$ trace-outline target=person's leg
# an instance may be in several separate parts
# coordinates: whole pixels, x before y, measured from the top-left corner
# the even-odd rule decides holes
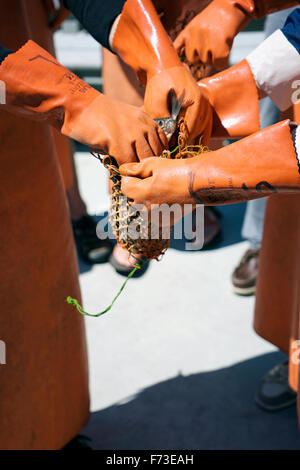
[[[264,199],[256,199],[248,202],[242,228],[242,237],[248,241],[249,245],[232,274],[232,285],[234,293],[241,295],[250,295],[255,293],[258,272],[259,254],[263,233],[263,228],[266,200]],[[260,120],[261,128],[267,127],[277,122],[280,115],[280,111],[269,98],[264,98],[260,104]]]
[[[242,230],[242,236],[248,241],[249,245],[232,274],[232,287],[234,292],[239,295],[251,295],[255,293],[259,262],[259,255],[263,232],[264,214],[265,212],[266,198],[249,201],[247,204]]]
[[[260,259],[260,273],[258,278],[254,325],[255,330],[258,334],[278,347],[287,354],[290,348],[293,340],[298,338],[298,312],[299,306],[295,300],[299,289],[297,253],[298,249],[298,217],[297,202],[292,196],[288,199],[276,198],[268,201],[262,247]],[[280,410],[296,403],[297,397],[295,382],[291,378],[298,374],[298,368],[287,360],[271,369],[262,379],[256,394],[255,401],[263,409],[269,411]],[[268,15],[265,25],[265,33],[268,37],[277,29],[282,27],[291,9]],[[271,124],[273,119],[279,120],[279,110],[266,98],[261,104],[261,125],[265,127]],[[253,230],[245,220],[243,235],[249,239]],[[284,245],[284,257],[281,249]]]
[[[249,243],[250,248],[254,250],[259,250],[261,245],[263,230],[264,217],[266,202],[266,198],[249,201],[247,204],[246,211],[244,218],[242,230],[242,235]]]
[[[256,200],[248,201],[242,231],[242,237],[250,242],[250,248],[256,249],[260,249],[263,233],[263,225],[266,201],[265,199],[260,199]],[[267,97],[260,102],[260,124],[262,129],[270,126],[278,121],[280,117],[280,111],[274,104],[271,99]]]
[[[262,380],[256,395],[256,401],[263,409],[277,411],[296,402],[296,395],[292,392],[291,387],[297,391],[298,362],[293,361],[294,345],[299,338],[299,285],[300,277],[299,252],[300,216],[299,209],[300,197],[296,195],[282,195],[269,198],[266,209],[264,233],[260,258],[260,268],[257,285],[254,325],[254,329],[258,335],[277,347],[292,359],[270,370]],[[290,373],[288,378],[288,368]]]
[[[249,242],[249,247],[243,255],[237,266],[234,270],[232,276],[232,284],[234,292],[241,295],[247,295],[255,293],[258,270],[259,252],[263,234],[263,224],[265,208],[265,202],[262,200],[248,202],[242,230],[242,237]],[[280,117],[280,111],[274,104],[271,99],[267,97],[260,102],[260,124],[262,129],[276,123]],[[294,8],[286,9],[269,15],[266,19],[264,30],[265,37],[269,36],[277,29],[282,27],[287,17]]]
[[[241,295],[247,295],[254,294],[256,289],[256,283],[258,272],[259,252],[263,234],[263,224],[265,209],[265,200],[258,200],[256,201],[249,201],[247,205],[245,217],[242,229],[242,237],[249,242],[249,247],[243,255],[237,266],[234,270],[231,279],[234,292]],[[280,117],[280,111],[274,104],[271,99],[267,97],[260,102],[260,124],[262,129],[276,123]],[[288,9],[269,15],[266,19],[264,30],[265,37],[269,36],[277,29],[282,27],[288,15],[294,9]]]

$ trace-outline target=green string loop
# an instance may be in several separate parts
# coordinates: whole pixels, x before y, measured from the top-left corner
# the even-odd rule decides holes
[[[137,264],[128,275],[125,281],[109,306],[104,310],[96,314],[92,314],[85,311],[84,311],[82,306],[81,306],[77,300],[69,296],[66,298],[66,302],[71,305],[75,307],[78,311],[81,314],[85,316],[95,317],[99,317],[106,313],[111,309],[115,302],[122,292],[126,285],[129,279],[134,275],[136,271],[142,267],[145,263],[147,261],[139,261]]]

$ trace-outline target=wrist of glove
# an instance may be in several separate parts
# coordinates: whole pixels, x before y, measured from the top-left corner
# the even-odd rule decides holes
[[[110,35],[110,42],[114,51],[131,67],[136,71],[140,80],[144,84],[153,76],[165,69],[181,65],[180,60],[169,37],[166,32],[152,3],[150,0],[127,0],[123,8],[121,15],[117,18]]]
[[[160,155],[168,143],[166,137],[163,132],[150,117],[137,108],[110,100],[87,84],[61,65],[46,51],[32,41],[28,41],[18,52],[8,55],[0,67],[0,78],[6,85],[6,104],[1,106],[11,112],[55,126],[64,134],[77,140],[97,150],[102,151],[115,157],[119,163],[126,161],[134,161],[154,155]]]
[[[6,84],[6,99],[4,105],[7,109],[39,121],[49,123],[60,130],[64,123],[65,119],[79,113],[81,108],[80,104],[82,98],[87,107],[98,96],[98,92],[61,65],[53,56],[34,42],[30,40],[16,52],[7,56],[0,68],[0,79]]]
[[[252,134],[260,129],[259,106],[259,95],[256,83],[254,79],[252,71],[246,59],[219,73],[198,82],[198,86],[201,88],[208,98],[213,110],[213,121],[212,136],[216,138],[240,138]]]

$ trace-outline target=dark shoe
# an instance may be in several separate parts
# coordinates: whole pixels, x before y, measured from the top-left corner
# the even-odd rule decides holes
[[[288,360],[271,369],[262,380],[258,391],[255,398],[257,405],[263,409],[269,411],[278,411],[296,404],[297,397],[297,393],[292,390],[288,382]]]
[[[250,249],[245,252],[239,264],[235,269],[232,275],[232,280],[233,290],[236,294],[243,295],[251,295],[255,293],[256,287],[256,283],[258,272],[259,250]]]
[[[112,253],[109,259],[110,264],[113,266],[117,273],[126,277],[129,275],[134,268],[135,260],[129,255],[128,251],[117,244],[114,248]],[[140,269],[139,269],[134,273],[133,277],[139,277],[143,275],[146,271],[149,265],[149,262],[144,262]],[[118,258],[114,255],[117,254]]]
[[[77,450],[92,450],[92,448],[90,444],[91,440],[91,439],[86,436],[78,434],[80,435],[77,436],[68,443],[62,450],[72,450],[70,451]]]
[[[109,239],[101,240],[97,237],[96,231],[97,223],[90,215],[86,215],[77,220],[72,222],[74,236],[79,253],[86,262],[90,264],[97,264],[106,262],[108,260],[113,248],[113,243]]]

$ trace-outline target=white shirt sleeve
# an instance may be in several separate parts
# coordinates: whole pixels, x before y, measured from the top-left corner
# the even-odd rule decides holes
[[[300,55],[294,46],[288,40],[280,30],[277,30],[246,57],[255,79],[258,89],[271,98],[277,107],[281,110],[286,110],[300,99]]]
[[[116,30],[120,19],[121,15],[118,15],[114,21],[111,28],[109,35],[109,45],[111,49],[112,51],[113,49],[113,41],[115,33]]]

